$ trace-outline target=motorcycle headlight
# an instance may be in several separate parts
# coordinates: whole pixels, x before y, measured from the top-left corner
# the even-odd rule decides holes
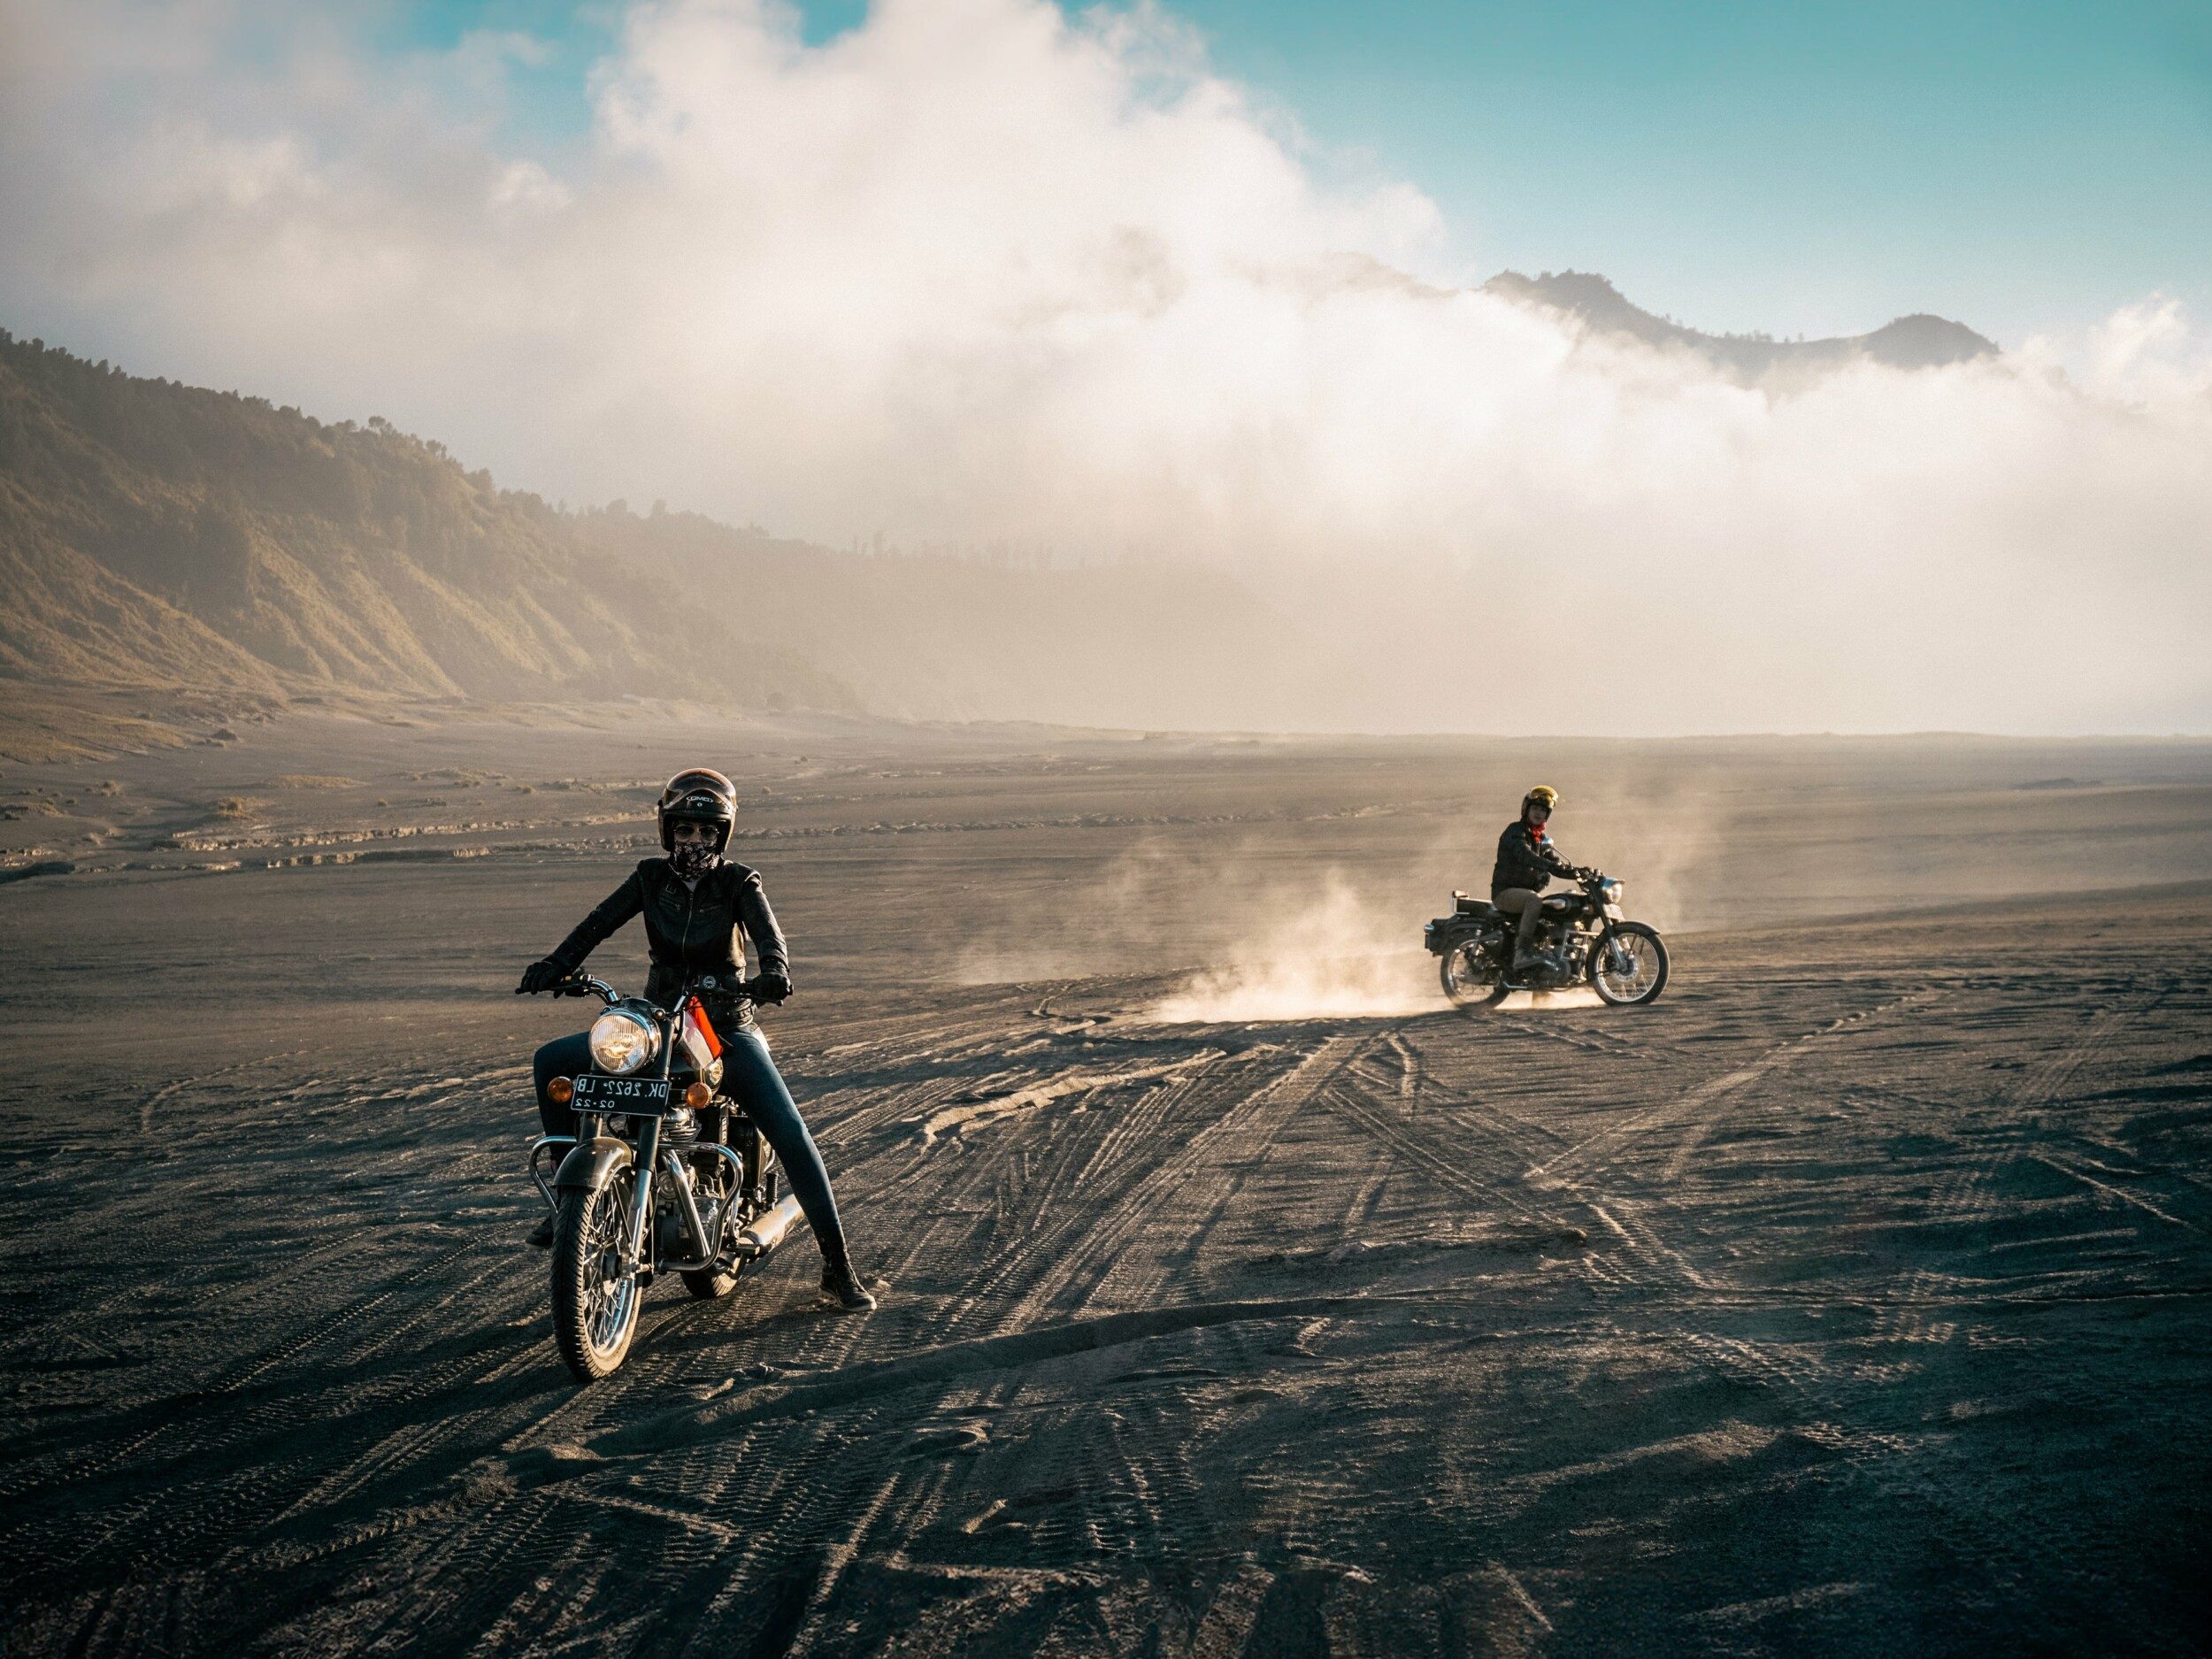
[[[657,1056],[661,1035],[656,1024],[647,1017],[632,1010],[617,1008],[602,1014],[590,1029],[588,1042],[594,1063],[603,1071],[624,1076],[640,1070]]]
[[[1601,891],[1606,902],[1617,904],[1621,900],[1624,890],[1623,883],[1617,879],[1608,879],[1601,884]]]

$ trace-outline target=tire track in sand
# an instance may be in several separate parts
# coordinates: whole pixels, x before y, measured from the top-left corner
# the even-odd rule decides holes
[[[1110,1280],[1113,1263],[1141,1234],[1156,1227],[1163,1238],[1174,1234],[1172,1226],[1159,1225],[1161,1207],[1199,1171],[1218,1171],[1263,1156],[1291,1118],[1311,1102],[1328,1082],[1386,1034],[1380,1032],[1362,1035],[1335,1034],[1203,1125],[1117,1195],[1112,1202],[1071,1217],[1056,1230],[1046,1266],[1018,1302],[997,1322],[1002,1330],[1020,1328],[1053,1311],[1071,1311],[1088,1304]]]

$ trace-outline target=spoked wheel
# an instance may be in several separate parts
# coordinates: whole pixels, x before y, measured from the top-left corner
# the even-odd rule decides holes
[[[618,1270],[636,1172],[631,1168],[612,1171],[595,1189],[563,1191],[557,1214],[551,1266],[555,1336],[563,1357],[578,1381],[588,1382],[609,1377],[623,1364],[635,1332],[643,1292],[637,1274],[621,1276]]]
[[[1669,956],[1663,941],[1655,930],[1641,923],[1624,922],[1613,925],[1593,946],[1591,958],[1591,984],[1603,1001],[1615,1006],[1637,1006],[1652,1002],[1665,987],[1669,972]]]
[[[1444,993],[1455,1006],[1464,1008],[1489,1008],[1502,1002],[1509,993],[1502,971],[1495,963],[1481,955],[1476,943],[1459,944],[1443,954],[1440,960],[1440,980]]]

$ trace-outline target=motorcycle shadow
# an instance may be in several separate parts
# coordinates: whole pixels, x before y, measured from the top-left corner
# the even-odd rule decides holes
[[[1502,1013],[1595,1009],[1605,1009],[1607,1005],[1594,988],[1586,984],[1553,989],[1511,990],[1502,1002],[1487,1010],[1470,1010],[1455,1011]]]
[[[733,1355],[740,1339],[765,1338],[806,1331],[821,1319],[849,1317],[836,1302],[819,1294],[810,1272],[793,1286],[750,1284],[743,1278],[730,1296],[710,1302],[672,1302],[659,1310],[649,1302],[645,1317],[659,1314],[649,1328],[658,1350],[690,1353],[709,1348]],[[881,1282],[870,1274],[870,1287],[881,1290]],[[716,1319],[716,1312],[735,1317]]]

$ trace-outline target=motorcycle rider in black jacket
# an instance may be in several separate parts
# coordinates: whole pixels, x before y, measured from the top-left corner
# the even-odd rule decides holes
[[[517,994],[537,994],[572,976],[593,949],[633,917],[643,916],[651,961],[644,995],[671,1008],[687,985],[697,985],[699,999],[723,1047],[723,1091],[740,1104],[774,1148],[823,1254],[822,1291],[849,1310],[872,1309],[876,1302],[853,1270],[826,1167],[754,1021],[755,1002],[782,1002],[791,993],[787,947],[757,872],[724,858],[736,810],[735,787],[712,768],[691,768],[675,774],[663,790],[657,810],[665,857],[645,860],[549,955],[525,971]],[[539,1108],[548,1134],[573,1134],[573,1111],[549,1098],[550,1080],[589,1069],[588,1034],[580,1033],[540,1048],[534,1065]],[[740,930],[751,942],[761,971],[749,983],[744,979]],[[541,1248],[551,1244],[550,1219],[530,1240]]]
[[[1520,817],[1501,833],[1492,880],[1492,902],[1501,910],[1520,916],[1511,970],[1517,972],[1536,957],[1534,941],[1543,908],[1542,891],[1553,876],[1572,877],[1578,869],[1560,855],[1548,841],[1546,826],[1558,798],[1556,790],[1541,784],[1531,789],[1523,800]]]

